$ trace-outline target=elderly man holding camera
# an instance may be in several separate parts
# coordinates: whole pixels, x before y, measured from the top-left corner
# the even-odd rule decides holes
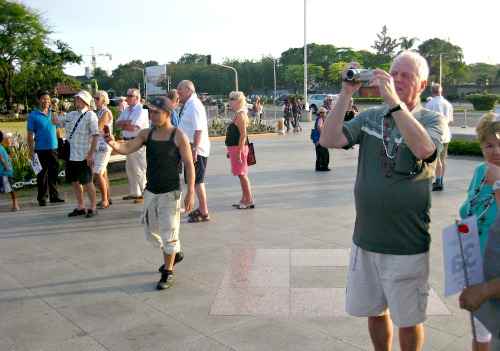
[[[394,59],[389,73],[377,68],[370,72],[354,69],[343,72],[344,79],[342,90],[326,121],[319,141],[322,146],[332,148],[349,148],[359,143],[359,156],[357,176],[354,189],[356,212],[356,217],[347,286],[346,310],[351,316],[368,317],[368,327],[375,350],[391,350],[393,323],[398,327],[401,351],[423,349],[424,335],[423,323],[426,318],[427,297],[429,292],[430,200],[435,160],[441,148],[444,124],[439,114],[425,109],[420,105],[420,95],[426,88],[429,70],[426,60],[416,52],[404,51]],[[344,116],[352,96],[361,86],[361,80],[368,81],[377,86],[385,102],[382,106],[361,112],[356,118],[344,123]],[[362,73],[359,81],[356,74],[352,75],[352,71]]]

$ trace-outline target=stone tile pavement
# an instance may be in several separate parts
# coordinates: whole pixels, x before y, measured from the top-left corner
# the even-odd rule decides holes
[[[356,169],[356,150],[333,152],[334,168],[330,173],[314,173],[314,150],[308,139],[308,131],[300,135],[276,136],[254,139],[258,164],[251,169],[251,178],[257,206],[256,210],[238,211],[230,206],[240,197],[238,181],[230,175],[222,142],[213,143],[213,156],[209,159],[207,185],[212,222],[181,225],[182,244],[186,257],[178,266],[175,287],[161,293],[155,290],[161,254],[146,242],[139,222],[140,206],[124,202],[117,195],[113,206],[91,219],[68,219],[65,214],[72,209],[72,205],[27,208],[19,213],[0,212],[0,351],[106,350],[370,350],[371,346],[365,320],[346,316],[343,307],[346,272],[354,218],[353,185]],[[459,310],[456,297],[443,298],[443,275],[440,230],[453,221],[473,170],[479,159],[450,158],[446,190],[433,196],[432,224],[431,277],[432,294],[426,330],[427,336],[425,350],[460,351],[469,349],[470,335],[467,314]]]

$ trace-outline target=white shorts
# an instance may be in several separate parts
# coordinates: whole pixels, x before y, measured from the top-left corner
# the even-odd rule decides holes
[[[111,154],[111,149],[103,151],[102,150],[104,149],[99,149],[99,145],[98,144],[98,149],[94,154],[94,160],[93,173],[101,175],[105,173],[107,169],[107,166],[109,162]]]
[[[348,314],[359,317],[382,316],[389,310],[391,318],[397,327],[409,327],[417,325],[425,321],[429,287],[428,281],[429,275],[429,252],[413,255],[396,255],[382,254],[366,251],[353,244],[351,252],[346,295],[346,310]]]
[[[154,194],[145,189],[144,194],[144,211],[140,221],[144,226],[146,239],[162,249],[167,255],[171,255],[181,251],[179,236],[180,218],[180,207],[181,191],[175,191],[159,194]]]

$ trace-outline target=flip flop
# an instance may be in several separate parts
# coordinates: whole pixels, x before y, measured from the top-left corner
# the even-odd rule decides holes
[[[190,217],[190,218],[202,215],[200,210],[199,209],[195,209],[197,210],[194,210],[187,215]]]
[[[253,203],[249,203],[251,204],[239,204],[238,208],[237,206],[236,208],[240,210],[254,209],[255,208],[255,204]]]
[[[200,213],[199,215],[193,216],[188,219],[188,222],[191,223],[205,222],[210,221],[210,218],[208,214],[207,215],[203,215]]]

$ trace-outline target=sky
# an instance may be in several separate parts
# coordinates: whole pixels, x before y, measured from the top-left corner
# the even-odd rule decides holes
[[[91,46],[97,54],[112,54],[112,60],[104,56],[97,56],[97,65],[109,72],[118,65],[137,59],[144,61],[155,60],[161,64],[176,61],[185,53],[211,54],[213,63],[221,63],[224,58],[249,59],[257,60],[264,56],[279,57],[282,52],[292,47],[302,47],[304,43],[304,0],[112,0],[90,0],[80,1],[54,0],[20,0],[24,4],[39,11],[52,32],[51,39],[66,41],[77,54],[83,55],[84,64],[67,66],[66,73],[74,75],[84,75],[84,66],[90,66]],[[417,45],[428,39],[437,38],[447,40],[463,49],[465,62],[469,64],[479,62],[500,64],[500,46],[497,41],[500,30],[500,0],[476,0],[467,7],[458,1],[438,0],[400,1],[386,0],[360,0],[353,2],[326,0],[307,0],[307,42],[370,50],[383,25],[387,25],[390,37],[418,37]]]

